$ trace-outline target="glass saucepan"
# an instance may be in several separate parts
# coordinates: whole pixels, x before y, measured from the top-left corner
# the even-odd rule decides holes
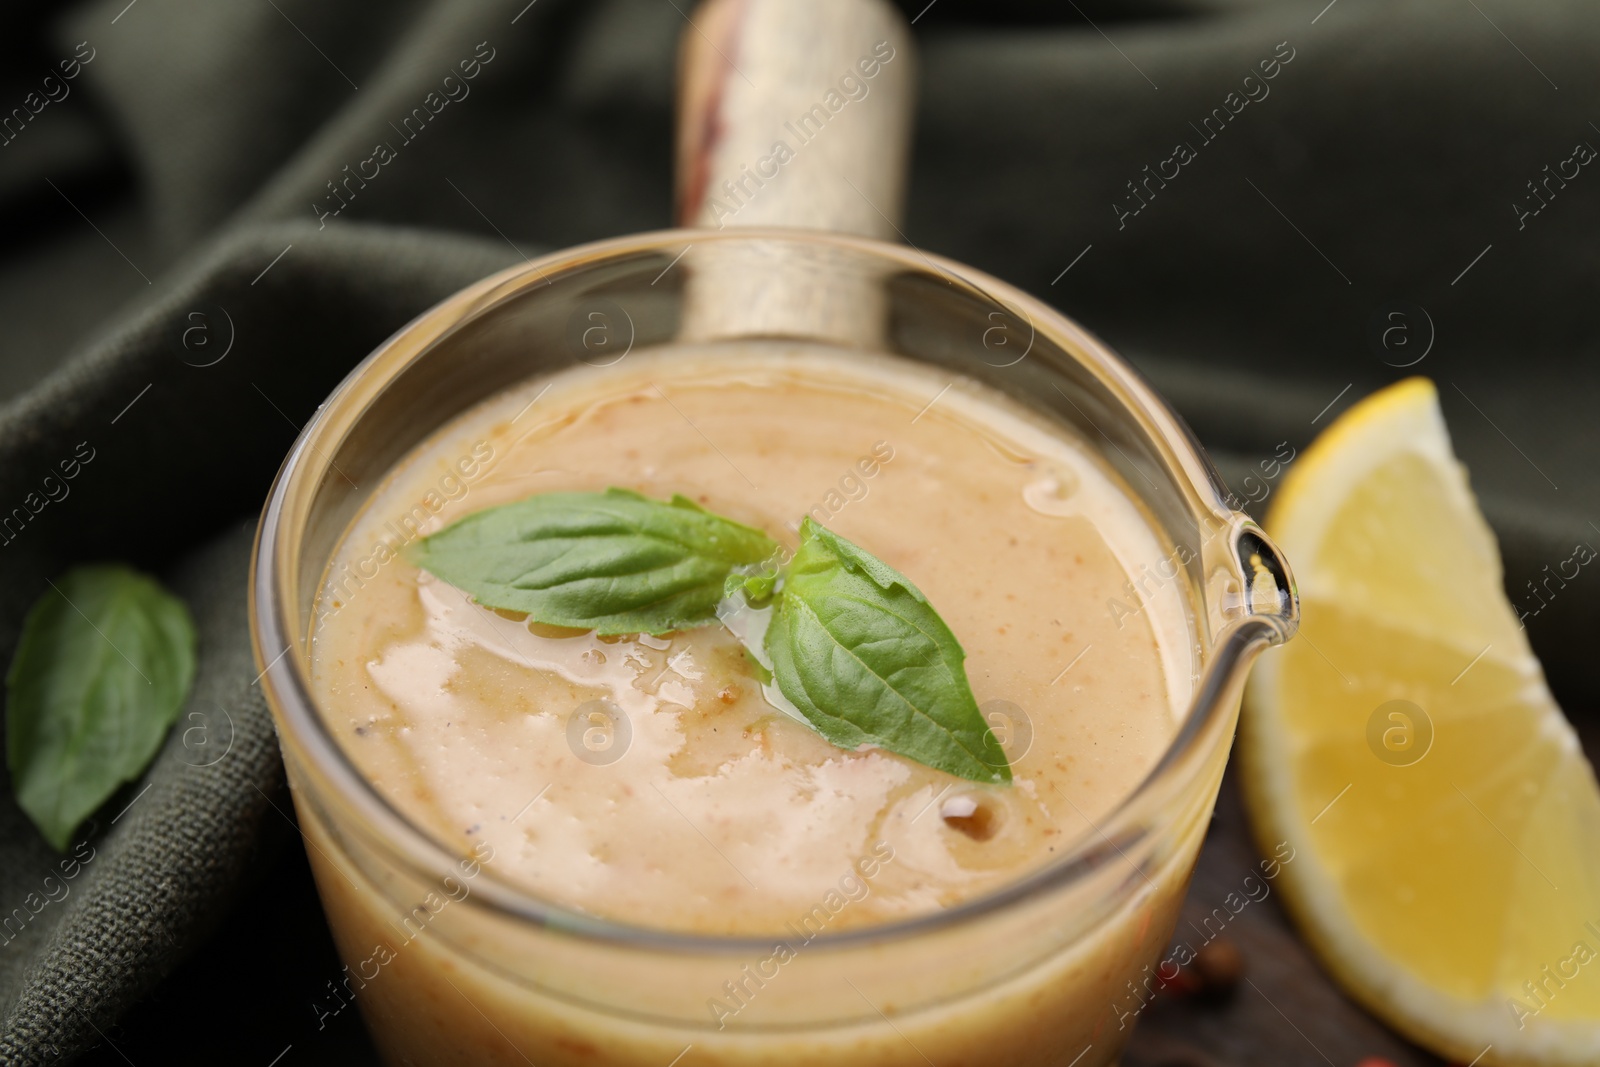
[[[251,579],[252,634],[309,857],[347,971],[339,977],[390,1063],[588,1064],[982,1064],[1090,1066],[1114,1062],[1143,1000],[1134,997],[1171,934],[1224,770],[1245,674],[1257,652],[1292,635],[1298,611],[1288,567],[1253,522],[1235,508],[1189,431],[1144,382],[1094,337],[1048,306],[1003,282],[923,252],[871,239],[789,229],[675,230],[605,241],[545,257],[486,279],[424,313],[365,359],[333,393],[301,435],[279,474],[261,520]],[[413,448],[454,417],[513,385],[583,362],[593,366],[681,347],[769,342],[776,338],[916,360],[999,390],[1088,444],[1141,507],[1162,548],[1136,594],[1176,597],[1189,628],[1177,669],[1188,706],[1169,748],[1134,793],[1045,865],[1000,890],[920,918],[818,936],[776,968],[774,937],[701,936],[598,918],[520,889],[497,875],[492,856],[465,854],[419,828],[359,773],[320,714],[308,678],[315,602],[335,548],[376,485]],[[730,988],[749,1002],[734,1018],[715,1019],[706,1003]]]

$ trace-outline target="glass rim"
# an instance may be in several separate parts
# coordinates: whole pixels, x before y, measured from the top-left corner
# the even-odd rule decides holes
[[[960,926],[1084,881],[1108,862],[1128,861],[1124,848],[1152,831],[1138,821],[1143,806],[1174,780],[1197,775],[1228,711],[1229,689],[1262,649],[1292,636],[1299,612],[1292,579],[1281,556],[1248,515],[1227,505],[1220,478],[1187,426],[1143,378],[1095,336],[1060,312],[1005,282],[941,256],[868,238],[796,229],[742,228],[735,230],[662,230],[597,241],[541,256],[484,278],[437,303],[392,334],[349,372],[301,431],[280,468],[261,514],[252,551],[248,611],[258,678],[279,728],[286,728],[336,794],[372,828],[382,851],[427,883],[460,863],[464,857],[412,821],[360,773],[319,712],[301,656],[305,637],[294,618],[293,573],[297,571],[297,530],[285,526],[298,516],[291,505],[307,493],[315,459],[329,454],[318,442],[375,373],[391,381],[454,329],[570,269],[628,255],[707,242],[784,241],[842,248],[919,271],[930,269],[954,278],[1000,306],[1023,310],[1033,331],[1055,333],[1063,351],[1100,378],[1122,404],[1135,410],[1161,447],[1197,522],[1214,522],[1229,537],[1227,559],[1246,591],[1253,577],[1240,563],[1238,545],[1243,536],[1270,555],[1282,595],[1276,613],[1254,610],[1255,597],[1244,596],[1245,609],[1199,646],[1201,667],[1189,704],[1162,755],[1135,787],[1061,855],[1014,881],[939,911],[818,936],[807,947],[832,949],[902,940]],[[731,954],[768,950],[777,934],[714,935],[651,927],[585,913],[503,880],[482,860],[484,879],[471,894],[497,913],[584,940],[660,951]],[[346,418],[342,434],[359,422],[364,407]],[[1205,589],[1194,588],[1199,609],[1207,606]]]

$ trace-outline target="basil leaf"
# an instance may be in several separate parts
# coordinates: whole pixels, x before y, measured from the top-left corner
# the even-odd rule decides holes
[[[976,705],[963,666],[964,652],[947,626],[909,579],[855,545],[807,518],[801,526],[801,544],[791,563],[765,643],[780,691],[832,742],[850,750],[869,743],[963,778],[984,782],[1012,780],[1008,759]]]
[[[781,573],[775,561],[769,560],[759,564],[736,567],[726,578],[724,586],[724,597],[733,597],[741,593],[751,605],[765,604],[774,595],[778,587]]]
[[[196,632],[186,606],[154,580],[122,565],[99,565],[72,569],[30,608],[7,678],[6,744],[13,789],[18,803],[53,847],[63,850],[80,824],[122,785],[143,773],[179,712],[194,677]]]
[[[414,544],[410,556],[417,565],[466,592],[485,607],[525,612],[534,622],[596,631],[601,634],[663,633],[711,624],[727,578],[734,566],[763,562],[778,546],[762,532],[708,512],[681,495],[664,504],[627,489],[611,488],[602,493],[548,493],[477,512]]]

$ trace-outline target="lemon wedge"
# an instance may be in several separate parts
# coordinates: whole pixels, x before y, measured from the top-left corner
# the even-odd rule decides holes
[[[1369,397],[1341,417],[1290,467],[1265,525],[1295,569],[1302,606],[1300,635],[1261,660],[1247,690],[1240,740],[1241,779],[1255,832],[1266,849],[1287,841],[1295,851],[1280,880],[1286,906],[1321,960],[1355,998],[1408,1037],[1464,1064],[1600,1065],[1600,790],[1504,592],[1497,546],[1454,456],[1432,382],[1411,378]]]

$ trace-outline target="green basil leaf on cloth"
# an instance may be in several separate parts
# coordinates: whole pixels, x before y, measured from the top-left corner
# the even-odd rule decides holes
[[[54,582],[29,611],[7,678],[6,740],[8,764],[17,801],[53,847],[63,851],[79,825],[125,783],[143,773],[182,707],[196,671],[196,632],[187,607],[153,579],[122,565],[76,567]]]

